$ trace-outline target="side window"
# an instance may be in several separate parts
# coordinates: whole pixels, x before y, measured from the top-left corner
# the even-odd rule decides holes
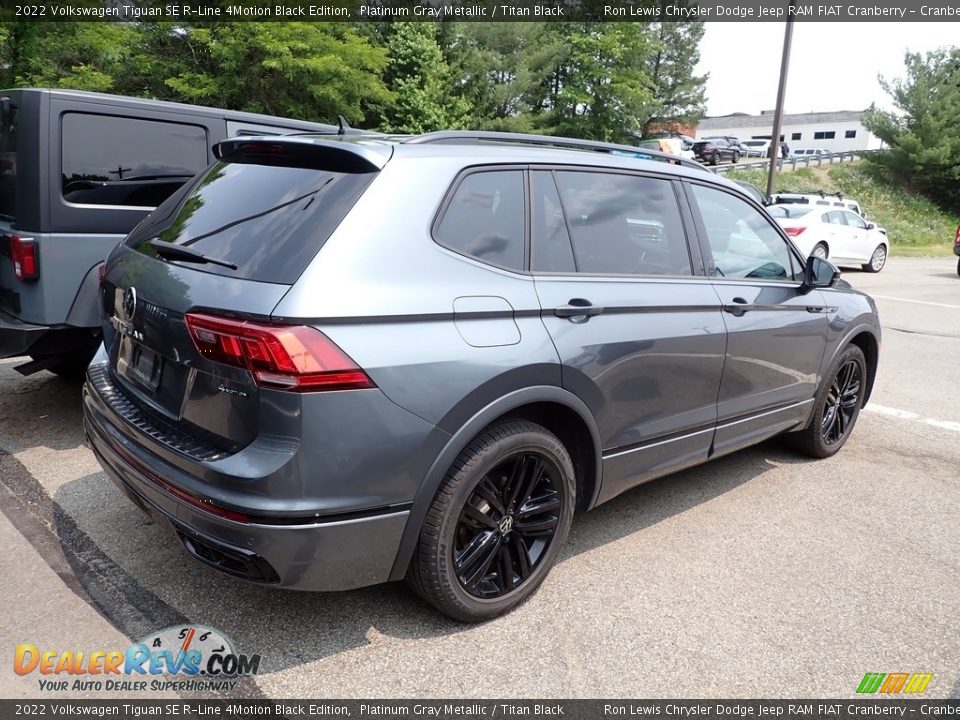
[[[845,224],[841,213],[836,211],[831,211],[824,215],[825,220],[830,224],[837,225],[843,225]]]
[[[207,135],[204,127],[131,118],[67,112],[62,119],[61,165],[62,171],[62,196],[68,203],[155,208],[184,183],[207,166]]]
[[[583,273],[692,275],[690,256],[676,196],[670,181],[622,174],[585,171],[558,171],[555,175],[572,238],[577,270]]]
[[[488,263],[514,269],[523,270],[525,265],[524,196],[523,172],[519,170],[503,171],[477,171],[462,179],[434,231],[436,241],[454,251]]]
[[[849,211],[844,211],[843,214],[846,220],[846,224],[857,229],[866,229],[866,222],[859,216]]]
[[[534,270],[546,272],[574,272],[576,268],[571,241],[568,233],[559,194],[551,171],[534,171],[531,176],[533,181],[531,194],[532,210],[532,256],[531,263]]]
[[[715,267],[715,275],[722,277],[785,280],[796,279],[797,270],[791,253],[785,241],[764,216],[743,200],[723,191],[694,184],[691,188],[704,224]]]

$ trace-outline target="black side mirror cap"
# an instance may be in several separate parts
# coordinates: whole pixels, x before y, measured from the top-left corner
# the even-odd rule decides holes
[[[807,260],[804,270],[804,277],[800,292],[804,294],[815,288],[829,288],[834,286],[841,276],[840,270],[828,260],[819,257],[811,256]]]

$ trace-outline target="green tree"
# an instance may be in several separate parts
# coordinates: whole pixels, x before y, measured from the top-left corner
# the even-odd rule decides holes
[[[652,25],[652,47],[645,64],[651,85],[652,95],[650,102],[643,107],[639,131],[645,137],[662,126],[676,124],[692,124],[702,118],[705,108],[705,90],[707,75],[695,75],[695,70],[700,58],[699,45],[706,28],[701,22],[660,22]]]
[[[463,127],[467,117],[468,105],[466,100],[450,92],[453,79],[450,69],[437,42],[437,25],[424,22],[397,22],[390,24],[386,39],[386,50],[390,59],[384,75],[385,84],[394,94],[393,102],[384,107],[380,121],[380,129],[388,132],[407,133],[420,133],[435,130]]]
[[[625,141],[640,123],[639,116],[651,100],[650,80],[645,66],[650,47],[648,26],[635,23],[564,23],[552,25],[550,29],[558,34],[564,48],[564,54],[548,78],[549,88],[544,102],[547,112],[545,127],[554,133],[607,141]]]
[[[177,30],[183,37],[184,52],[174,59],[174,72],[164,80],[174,99],[214,106],[304,119],[334,121],[339,113],[353,124],[362,124],[368,112],[375,113],[394,99],[381,80],[388,63],[387,50],[372,45],[351,26],[344,23],[275,22],[271,23],[237,22],[185,26]]]
[[[881,78],[881,84],[892,99],[897,112],[882,111],[872,105],[864,117],[864,125],[888,146],[888,150],[870,156],[870,164],[894,181],[918,190],[948,209],[960,211],[960,124],[956,121],[960,113],[960,47],[931,51],[925,55],[907,52],[905,56],[906,77],[890,81]]]
[[[128,59],[128,49],[135,43],[136,29],[127,24],[104,23],[57,22],[42,23],[13,22],[6,23],[0,36],[0,87],[19,86],[58,87],[103,92],[116,90],[115,78],[121,76]]]

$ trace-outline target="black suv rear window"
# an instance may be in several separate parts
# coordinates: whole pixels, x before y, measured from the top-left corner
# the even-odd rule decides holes
[[[155,239],[188,247],[209,257],[237,265],[236,270],[218,265],[177,262],[206,272],[272,283],[293,284],[372,180],[376,173],[342,173],[308,168],[238,162],[217,161],[193,182],[176,193],[131,232],[126,244],[146,254],[157,255],[150,241]]]
[[[15,218],[16,204],[17,141],[17,130],[19,111],[11,106],[8,118],[5,118],[5,122],[0,122],[0,216],[11,219]]]

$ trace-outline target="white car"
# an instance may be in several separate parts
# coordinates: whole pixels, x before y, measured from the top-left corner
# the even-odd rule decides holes
[[[870,222],[858,201],[845,197],[840,193],[829,193],[822,192],[814,193],[778,192],[772,196],[771,204],[776,205],[798,204],[805,205],[816,205],[818,210],[827,207],[846,208],[861,216],[865,221]],[[875,227],[880,232],[886,235],[886,229],[880,226]]]
[[[770,214],[781,226],[803,255],[827,258],[838,265],[858,264],[867,272],[879,272],[884,267],[889,251],[888,239],[874,224],[864,220],[860,215],[848,209],[794,204],[786,205],[774,205],[767,208]]]
[[[827,151],[817,148],[799,148],[791,151],[791,156],[798,157],[819,157],[827,154]]]
[[[759,140],[751,139],[739,141],[741,142],[739,143],[747,148],[747,157],[766,157],[768,154],[770,142],[769,140]]]

